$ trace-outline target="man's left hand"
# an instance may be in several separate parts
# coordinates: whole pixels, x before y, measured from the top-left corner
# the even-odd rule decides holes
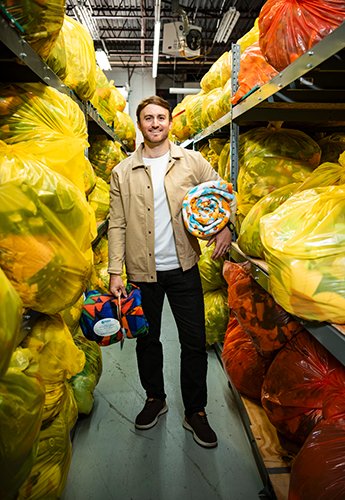
[[[206,246],[208,247],[215,242],[215,248],[212,254],[211,258],[215,260],[225,256],[229,250],[231,246],[232,235],[230,230],[228,226],[225,226],[222,230],[212,237],[211,237]]]

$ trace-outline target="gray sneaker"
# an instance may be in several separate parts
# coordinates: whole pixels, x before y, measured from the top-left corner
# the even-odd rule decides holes
[[[192,432],[194,440],[201,446],[208,448],[213,448],[217,446],[217,437],[215,433],[208,423],[207,417],[205,412],[198,412],[200,413],[195,413],[189,417],[185,417],[183,424],[184,428]]]
[[[149,429],[153,427],[158,422],[158,418],[162,415],[168,411],[168,406],[167,408],[166,402],[158,399],[148,398],[146,401],[145,405],[141,412],[137,416],[135,422],[135,427],[142,430]]]

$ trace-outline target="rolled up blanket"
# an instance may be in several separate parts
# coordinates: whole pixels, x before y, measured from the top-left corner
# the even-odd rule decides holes
[[[185,196],[182,205],[182,211],[184,223],[187,230],[196,237],[203,239],[207,239],[219,232],[227,224],[230,219],[231,213],[231,203],[234,199],[234,195],[232,189],[232,184],[220,180],[218,181],[208,181],[200,184],[190,189]]]

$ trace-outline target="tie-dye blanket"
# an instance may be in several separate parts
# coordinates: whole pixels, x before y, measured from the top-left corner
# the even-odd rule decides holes
[[[221,180],[219,181],[210,181],[202,183],[190,189],[185,196],[182,205],[182,211],[184,223],[187,230],[195,236],[202,239],[207,239],[219,232],[229,221],[231,214],[231,203],[234,199],[234,195],[232,191],[232,184]]]

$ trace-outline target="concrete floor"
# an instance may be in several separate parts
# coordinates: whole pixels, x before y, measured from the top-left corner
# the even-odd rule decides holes
[[[73,441],[73,455],[67,483],[62,500],[257,500],[263,486],[233,395],[228,386],[225,374],[215,352],[210,349],[209,356],[208,385],[209,399],[207,410],[209,420],[218,435],[218,447],[214,449],[204,449],[195,443],[191,433],[182,428],[183,408],[179,386],[179,348],[176,329],[169,306],[165,305],[162,340],[164,344],[166,393],[169,412],[160,418],[158,424],[150,430],[142,431],[134,429],[134,419],[144,404],[145,396],[141,388],[137,372],[135,353],[135,341],[127,340],[121,352],[119,344],[102,348],[104,368],[101,379],[95,391],[95,403],[92,415],[78,422]]]

